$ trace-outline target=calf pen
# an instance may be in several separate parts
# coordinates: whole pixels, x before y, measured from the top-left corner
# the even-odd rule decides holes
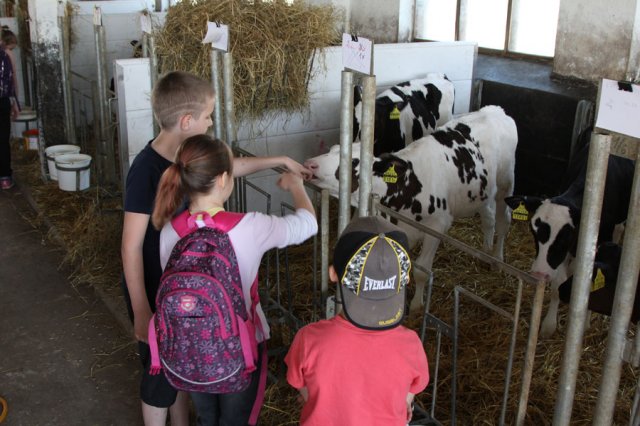
[[[448,235],[437,235],[443,242],[435,258],[433,283],[428,286],[424,315],[409,315],[405,324],[421,335],[430,361],[432,382],[423,394],[419,395],[414,424],[442,423],[447,424],[550,424],[564,342],[564,327],[549,340],[536,342],[545,287],[521,271],[528,268],[534,255],[532,239],[526,224],[514,223],[505,246],[505,258],[509,263],[502,263],[473,247],[480,247],[482,239],[479,223],[472,219],[457,221]],[[270,372],[272,377],[263,414],[264,424],[284,424],[297,422],[300,406],[295,393],[284,381],[285,370],[282,359],[296,331],[303,325],[324,317],[324,303],[327,294],[322,289],[324,267],[337,230],[337,203],[333,199],[321,204],[323,196],[313,184],[308,184],[321,224],[318,237],[298,247],[274,251],[266,256],[261,274],[263,297],[272,328]],[[572,424],[591,424],[593,406],[597,399],[597,378],[601,373],[601,359],[605,349],[601,343],[606,335],[609,318],[594,315],[585,338],[584,354],[581,360]],[[638,373],[629,365],[625,365],[614,420],[615,425],[628,423]],[[245,194],[260,192],[268,211],[286,213],[291,206],[269,206],[271,194],[254,183],[243,181]],[[421,232],[434,232],[374,202],[373,212],[393,216],[411,225]],[[567,323],[567,310],[561,308],[560,324]],[[238,150],[240,155],[250,155],[247,151]]]
[[[323,315],[323,308],[318,302],[318,293],[313,292],[313,275],[319,280],[320,268],[312,266],[314,251],[321,252],[315,239],[300,246],[271,252],[260,273],[262,289],[269,285],[270,296],[300,320],[296,323],[266,302],[272,329],[270,369],[272,373],[260,422],[265,425],[298,424],[300,406],[296,392],[285,382],[282,357],[298,326],[315,320]],[[453,341],[445,334],[438,339],[437,327],[450,331],[454,316],[455,286],[460,285],[508,312],[512,312],[517,293],[518,280],[494,272],[471,256],[461,252],[444,240],[434,260],[434,281],[429,313],[438,319],[427,322],[425,345],[431,366],[432,383],[438,380],[437,389],[431,386],[417,399],[428,412],[435,397],[434,417],[444,424],[451,424],[452,363]],[[38,163],[31,153],[22,151],[15,155],[16,173],[22,182],[28,185],[35,200],[68,244],[75,244],[67,261],[78,267],[73,278],[102,288],[115,297],[122,295],[118,285],[120,270],[116,238],[121,219],[113,215],[101,216],[94,208],[95,198],[89,193],[62,193],[53,185],[40,180]],[[467,303],[466,294],[460,296],[456,376],[456,419],[458,424],[499,424],[511,333],[503,317],[474,302]],[[551,424],[568,315],[567,306],[560,309],[560,329],[552,338],[537,342],[529,399],[524,424]],[[604,352],[604,344],[610,322],[608,317],[593,314],[590,327],[586,332],[575,395],[571,424],[591,425]],[[531,317],[531,301],[536,289],[524,283],[508,398],[505,424],[514,424],[518,402],[528,328],[526,319]],[[505,246],[505,260],[516,268],[527,269],[534,254],[532,242],[527,225],[518,222],[513,224]],[[625,363],[616,403],[613,424],[628,424],[638,377],[636,368]],[[480,227],[473,219],[455,222],[449,233],[451,237],[477,247],[481,245]],[[329,199],[329,249],[333,246],[337,224],[337,202]],[[404,324],[420,333],[421,315],[410,315]],[[114,224],[95,227],[96,217],[100,219],[114,219]],[[439,351],[441,364],[436,366]],[[88,226],[94,231],[82,232]]]

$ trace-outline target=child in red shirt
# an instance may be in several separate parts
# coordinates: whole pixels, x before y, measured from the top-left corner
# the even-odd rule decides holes
[[[302,426],[361,425],[406,425],[411,418],[411,406],[414,395],[424,390],[429,380],[428,363],[422,343],[416,333],[400,325],[405,314],[405,291],[409,280],[410,262],[407,236],[398,228],[379,217],[356,218],[345,228],[335,247],[333,263],[329,270],[331,280],[339,283],[344,310],[334,318],[307,325],[298,332],[285,359],[288,367],[287,380],[295,388],[299,390],[305,402],[300,421]]]

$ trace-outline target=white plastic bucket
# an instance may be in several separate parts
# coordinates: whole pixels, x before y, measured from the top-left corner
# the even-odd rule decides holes
[[[58,155],[69,154],[78,154],[80,151],[80,147],[75,145],[65,145],[56,145],[45,148],[45,154],[47,161],[49,175],[52,180],[58,180],[57,175],[57,171],[55,163],[55,159]]]
[[[90,170],[91,156],[84,154],[62,154],[55,157],[55,166],[57,170],[58,185],[61,190],[68,191],[81,191],[90,187]]]

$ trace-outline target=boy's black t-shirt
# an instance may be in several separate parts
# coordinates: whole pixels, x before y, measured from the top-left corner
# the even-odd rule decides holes
[[[151,215],[160,179],[163,173],[172,163],[153,150],[150,143],[136,156],[130,167],[126,180],[126,186],[124,208],[125,212],[139,213]],[[155,312],[155,299],[162,271],[160,263],[159,245],[160,231],[156,230],[150,220],[145,234],[143,246],[143,256],[145,287],[151,309]]]

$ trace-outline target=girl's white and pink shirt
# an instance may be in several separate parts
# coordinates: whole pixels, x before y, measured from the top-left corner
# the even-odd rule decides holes
[[[256,212],[247,213],[241,220],[228,234],[235,251],[239,267],[247,311],[250,312],[251,299],[250,294],[250,289],[257,275],[264,252],[274,248],[283,248],[290,245],[300,244],[317,233],[318,225],[315,216],[305,209],[298,209],[295,213],[281,217],[263,214]],[[160,257],[161,265],[164,270],[172,250],[180,238],[169,221],[163,228],[160,237]],[[263,337],[258,329],[256,332],[258,342],[268,339],[270,335],[268,323],[260,304],[257,308],[257,313],[261,320],[265,335]],[[209,213],[213,216],[217,211]]]

